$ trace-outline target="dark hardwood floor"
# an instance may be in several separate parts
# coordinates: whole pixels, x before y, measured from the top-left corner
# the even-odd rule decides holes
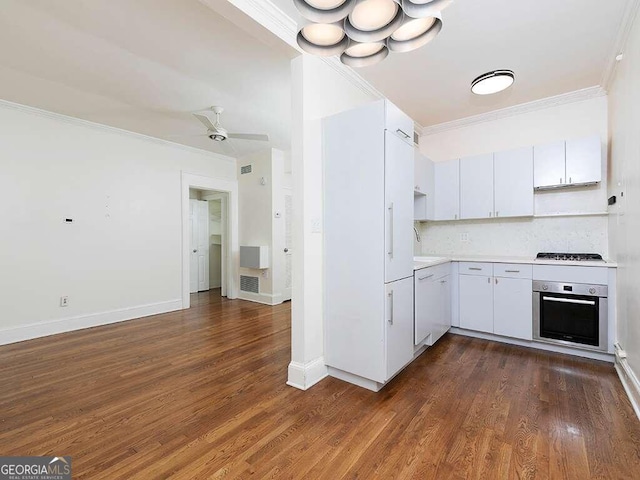
[[[221,299],[216,291],[193,296],[192,309],[0,347],[0,455],[71,455],[76,479],[234,478],[379,479],[640,479],[640,425],[610,364],[451,335],[447,335],[377,394],[328,378],[305,393],[285,385],[290,352],[290,305],[271,306]]]

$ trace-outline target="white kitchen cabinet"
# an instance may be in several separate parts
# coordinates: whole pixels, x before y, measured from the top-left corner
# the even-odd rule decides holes
[[[488,218],[493,217],[494,209],[494,186],[493,163],[493,154],[487,154],[478,156],[464,158],[460,160],[460,219],[467,219]]]
[[[421,221],[432,220],[434,217],[434,163],[425,156],[421,154],[415,148],[414,165],[414,220]]]
[[[434,192],[434,220],[459,220],[460,210],[460,161],[456,160],[435,163],[434,170],[434,181],[435,185]]]
[[[495,277],[493,292],[494,311],[493,334],[528,340],[532,340],[532,279],[515,278]]]
[[[508,151],[495,153],[494,158],[494,209],[496,217],[509,217],[532,216],[534,212],[534,197],[533,182],[534,170],[533,148],[528,147]]]
[[[414,183],[413,148],[397,135],[387,130],[384,134],[385,138],[385,164],[384,168],[385,182],[384,186],[386,209],[385,281],[390,282],[405,278],[413,273],[413,245],[414,197],[411,187]]]
[[[602,162],[601,141],[599,135],[589,137],[566,141],[566,183],[571,184],[587,184],[600,182],[602,178]]]
[[[451,304],[452,297],[451,264],[447,263],[442,265],[419,270],[414,273],[414,317],[415,345],[420,345],[426,342],[428,345],[432,345],[451,328],[452,319]]]
[[[459,317],[460,328],[483,332],[493,333],[493,284],[491,276],[471,275],[465,275],[461,274],[459,277],[459,298],[460,306]]]
[[[565,158],[565,141],[559,141],[553,143],[534,147],[534,188],[541,188],[565,184],[566,165]]]
[[[560,186],[591,184],[600,182],[602,178],[602,147],[599,135],[595,135],[584,138],[557,142],[547,145],[534,147],[534,188],[552,188]]]
[[[325,361],[330,375],[375,391],[379,390],[397,371],[413,358],[413,226],[414,149],[411,130],[409,139],[395,131],[413,126],[413,122],[384,99],[323,119],[324,219],[324,287]],[[389,130],[389,125],[399,127]]]
[[[414,337],[413,306],[413,278],[411,277],[386,284],[386,295],[385,312],[387,312],[386,321],[386,362],[387,372],[385,380],[390,379],[412,360],[413,356]]]

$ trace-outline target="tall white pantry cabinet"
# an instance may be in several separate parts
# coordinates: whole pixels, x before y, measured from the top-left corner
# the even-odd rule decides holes
[[[372,390],[377,391],[408,363],[413,359],[413,236],[414,170],[413,121],[390,102],[382,100],[323,119],[324,223],[325,361],[331,375]]]

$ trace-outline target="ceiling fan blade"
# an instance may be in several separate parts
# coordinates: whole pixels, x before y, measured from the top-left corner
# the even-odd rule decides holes
[[[197,134],[175,134],[167,135],[167,138],[185,138],[204,137],[208,137],[208,134],[204,133],[199,133]]]
[[[269,141],[269,135],[263,134],[258,134],[238,133],[229,133],[227,138],[244,140],[263,141]]]
[[[215,130],[215,126],[214,125],[209,118],[205,114],[199,113],[193,113],[193,114],[207,129],[211,130]]]

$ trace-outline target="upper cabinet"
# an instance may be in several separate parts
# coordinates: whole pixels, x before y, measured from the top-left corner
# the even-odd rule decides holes
[[[494,189],[493,154],[489,154],[464,158],[460,160],[460,219],[471,219],[488,218],[493,216],[494,208]]]
[[[418,221],[433,220],[434,216],[434,163],[429,159],[420,153],[416,147],[414,154],[414,220]]]
[[[385,103],[385,129],[398,135],[413,146],[414,132],[414,121],[396,106],[387,100]]]
[[[566,183],[571,184],[587,184],[600,182],[602,178],[602,150],[600,138],[598,135],[574,140],[568,140],[566,143]]]
[[[534,147],[534,185],[536,189],[560,188],[558,187],[594,184],[601,181],[602,158],[600,137],[596,135],[580,139],[557,142],[546,145]]]
[[[530,216],[534,215],[534,196],[533,189],[534,163],[532,146],[508,151],[496,153],[494,157],[494,217],[509,217]]]
[[[529,147],[509,151],[460,159],[460,219],[481,219],[499,217],[508,217],[529,216],[533,215],[533,149]]]
[[[437,162],[434,166],[434,177],[435,181],[434,196],[434,220],[458,220],[460,212],[460,160],[452,160],[445,162]]]

